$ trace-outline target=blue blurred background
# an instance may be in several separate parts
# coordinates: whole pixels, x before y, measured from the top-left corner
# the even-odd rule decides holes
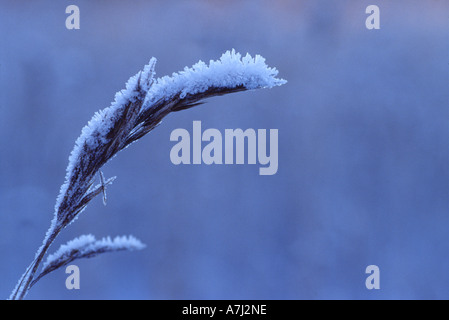
[[[33,299],[449,299],[449,171],[448,89],[449,1],[292,1],[189,1],[0,1],[0,295],[7,298],[39,246],[52,218],[55,200],[64,179],[68,156],[82,128],[96,111],[110,105],[115,93],[154,56],[158,58],[157,76],[173,73],[200,60],[218,59],[223,52],[233,48],[242,53],[260,54],[289,81],[286,86],[213,98],[204,105],[168,116],[158,128],[113,159],[103,170],[106,176],[118,176],[109,190],[107,207],[97,197],[75,223],[62,232],[50,252],[76,236],[91,233],[98,237],[132,234],[148,245],[144,251],[108,254],[76,262],[81,271],[81,290],[66,290],[64,268],[44,277],[27,295]],[[191,131],[193,120],[200,120],[205,128],[279,129],[279,170],[275,176],[259,176],[258,165],[173,165],[170,160],[170,133],[178,127]],[[66,7],[71,4],[80,6],[81,30],[65,29]],[[381,290],[365,289],[365,268],[372,264],[379,265]],[[381,30],[365,29],[366,7],[371,4],[379,5]]]

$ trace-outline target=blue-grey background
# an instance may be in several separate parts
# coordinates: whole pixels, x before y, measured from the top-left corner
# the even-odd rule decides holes
[[[49,252],[78,235],[91,233],[98,237],[133,234],[148,245],[144,251],[108,254],[76,262],[81,271],[81,289],[70,291],[65,288],[66,273],[61,269],[42,279],[29,293],[31,299],[449,299],[449,171],[448,91],[449,1],[221,1],[0,1],[0,295],[6,299],[37,250],[49,225],[59,187],[63,183],[68,156],[81,129],[96,111],[110,105],[115,93],[154,56],[158,58],[157,76],[173,73],[200,60],[217,59],[227,49],[264,55],[269,65],[277,67],[287,86],[214,98],[201,106],[168,116],[158,128],[119,155],[104,168],[105,175],[119,177],[108,190],[109,201],[106,208],[97,197],[78,219],[63,232]],[[171,130],[182,127],[191,131],[193,120],[201,120],[203,128],[279,129],[279,172],[273,176],[258,176],[258,165],[173,165],[169,159]],[[365,288],[365,267],[371,264],[380,266],[381,290],[370,291]],[[76,3],[81,10],[81,30],[65,29],[65,7]],[[365,29],[366,7],[372,3],[380,6],[381,30]]]

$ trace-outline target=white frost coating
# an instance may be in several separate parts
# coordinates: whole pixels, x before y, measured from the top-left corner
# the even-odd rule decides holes
[[[150,107],[155,102],[161,99],[167,100],[179,93],[182,99],[188,94],[194,94],[203,92],[212,87],[221,87],[234,88],[242,84],[248,90],[259,88],[269,88],[286,84],[286,80],[276,78],[278,72],[275,68],[271,68],[266,65],[265,60],[262,56],[257,55],[253,59],[249,53],[243,57],[233,49],[224,53],[219,60],[215,61],[211,60],[208,65],[201,60],[190,68],[186,67],[178,73],[173,73],[171,77],[167,76],[157,79],[146,96],[146,100],[143,106]]]
[[[73,252],[77,252],[75,257],[80,258],[98,253],[107,252],[126,250],[130,251],[135,250],[140,250],[146,247],[144,244],[133,236],[118,236],[113,239],[107,237],[97,241],[93,235],[83,235],[70,241],[66,244],[61,246],[55,253],[48,256],[46,261],[43,265],[43,269],[44,269],[51,264],[59,260],[63,260],[64,257],[73,256]]]
[[[142,109],[150,108],[156,102],[160,100],[168,100],[179,94],[180,98],[184,98],[189,94],[195,94],[203,92],[212,87],[221,88],[234,88],[238,86],[242,86],[249,90],[259,88],[269,88],[286,84],[286,80],[276,78],[278,71],[267,66],[263,57],[259,55],[253,57],[247,53],[244,57],[233,49],[224,53],[218,61],[211,60],[208,65],[201,60],[190,68],[185,67],[183,71],[159,78],[153,82],[156,59],[152,58],[145,68],[129,79],[124,90],[116,93],[115,100],[110,107],[98,111],[82,130],[81,134],[77,140],[69,158],[69,163],[67,167],[65,181],[60,190],[55,206],[55,216],[69,188],[69,181],[78,163],[84,144],[93,149],[101,144],[107,143],[106,135],[120,115],[127,102],[135,102],[137,97],[143,93],[145,97]]]
[[[154,76],[154,66],[157,60],[153,57],[145,68],[133,76],[127,81],[125,89],[120,91],[115,94],[115,99],[111,106],[97,112],[94,115],[87,125],[82,128],[81,135],[77,138],[74,148],[70,154],[64,183],[61,187],[55,206],[55,215],[56,215],[69,185],[69,180],[76,165],[84,144],[86,144],[92,148],[96,147],[101,143],[107,143],[106,135],[119,116],[121,110],[125,107],[128,102],[134,102],[141,91],[147,92]],[[139,82],[141,90],[138,88]]]

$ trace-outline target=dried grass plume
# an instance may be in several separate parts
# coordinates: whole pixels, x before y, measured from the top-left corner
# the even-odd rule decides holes
[[[264,58],[258,55],[253,58],[248,54],[244,57],[232,50],[223,54],[220,59],[207,64],[201,61],[193,66],[170,76],[154,79],[156,59],[152,58],[144,68],[128,80],[125,89],[117,93],[111,106],[96,113],[82,131],[69,158],[65,179],[56,201],[54,217],[41,246],[36,253],[35,257],[22,276],[11,294],[10,299],[23,299],[33,285],[45,275],[77,259],[91,257],[105,252],[141,249],[145,246],[133,237],[97,240],[92,236],[82,236],[64,245],[54,254],[49,256],[40,273],[36,275],[38,268],[52,243],[62,230],[76,219],[94,197],[103,193],[103,202],[106,203],[106,187],[112,183],[115,177],[105,179],[100,169],[120,151],[141,138],[157,126],[165,116],[172,112],[188,109],[202,103],[205,98],[236,92],[261,88],[270,88],[284,84],[285,80],[276,78],[278,71],[266,65]],[[98,185],[93,184],[97,175],[100,181]]]

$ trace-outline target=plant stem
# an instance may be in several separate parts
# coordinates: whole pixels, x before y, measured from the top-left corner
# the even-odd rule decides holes
[[[26,295],[30,287],[30,285],[33,280],[35,274],[46,253],[48,249],[62,229],[62,226],[56,226],[52,225],[48,232],[48,236],[44,239],[43,244],[38,250],[35,258],[29,266],[26,271],[23,275],[19,283],[11,295],[11,300],[22,300]]]

